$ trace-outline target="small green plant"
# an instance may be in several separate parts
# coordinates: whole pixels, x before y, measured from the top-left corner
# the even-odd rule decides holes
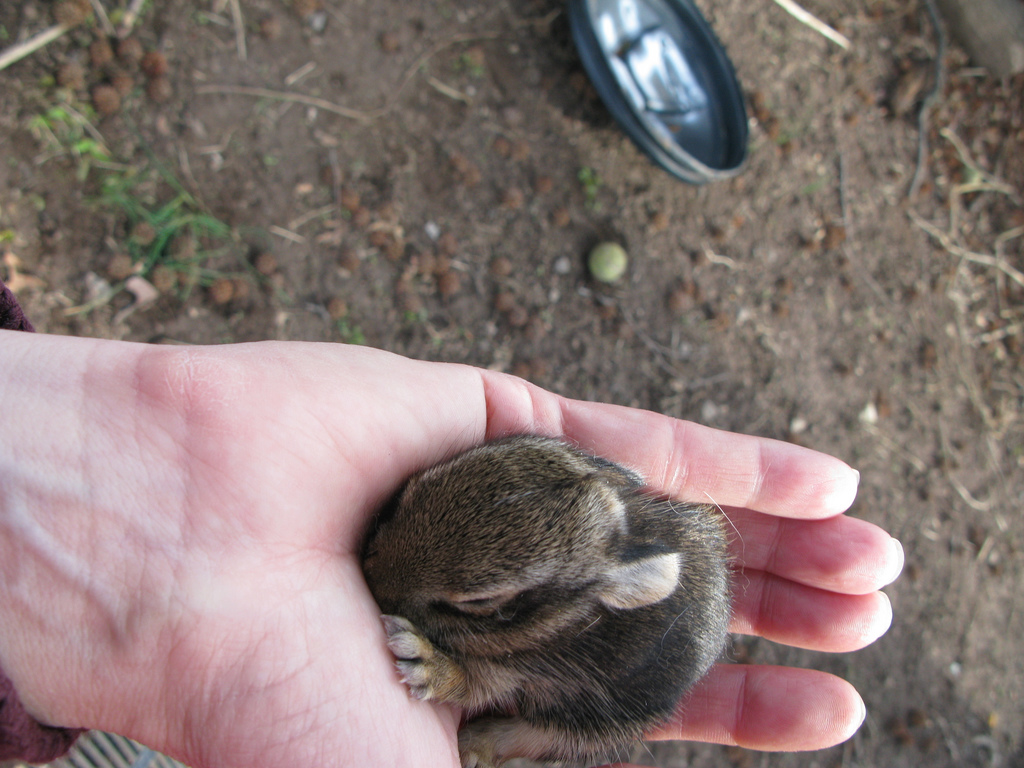
[[[602,185],[602,181],[594,168],[587,166],[583,166],[578,172],[577,177],[582,186],[586,208],[596,211],[600,209],[600,204],[597,198],[600,189]]]
[[[55,104],[29,120],[27,126],[43,150],[37,163],[59,158],[74,160],[78,182],[90,181],[90,189],[99,191],[90,201],[97,207],[113,213],[126,224],[128,234],[120,244],[131,272],[151,280],[161,293],[180,292],[186,294],[196,285],[209,286],[222,277],[255,279],[255,272],[246,259],[236,233],[226,224],[215,217],[149,152],[150,162],[132,166],[116,161],[92,121],[96,115],[90,105],[69,102],[66,96],[59,96]],[[99,297],[76,310],[87,311],[106,303],[125,287],[123,278],[100,293]]]
[[[111,154],[92,125],[89,113],[91,108],[85,107],[80,111],[68,105],[57,104],[45,112],[30,119],[28,123],[29,130],[45,150],[40,162],[59,157],[73,157],[76,162],[76,179],[81,182],[86,179],[91,169],[96,165],[106,165],[112,163]]]
[[[806,196],[812,195],[820,190],[825,186],[826,182],[825,178],[818,178],[803,186],[800,191],[800,194]]]
[[[336,328],[342,341],[347,344],[362,345],[366,345],[366,338],[360,327],[344,318],[335,321]]]
[[[466,72],[471,78],[478,79],[482,78],[486,73],[486,61],[483,50],[478,47],[473,47],[462,53],[458,58],[455,65],[456,71]]]
[[[403,318],[406,325],[419,325],[425,322],[427,318],[427,314],[425,310],[406,310],[403,314]]]
[[[221,277],[239,277],[245,274],[209,266],[214,262],[230,261],[231,251],[236,250],[234,234],[229,226],[204,210],[197,200],[172,177],[161,174],[164,181],[169,183],[176,195],[167,202],[155,203],[148,199],[141,188],[151,186],[147,173],[111,173],[103,179],[97,205],[117,212],[126,218],[130,233],[124,244],[128,254],[139,273],[148,277],[159,267],[177,274],[186,293],[195,285],[208,286]]]

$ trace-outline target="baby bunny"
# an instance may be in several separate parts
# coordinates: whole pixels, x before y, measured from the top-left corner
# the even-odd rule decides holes
[[[363,566],[367,582],[382,611],[386,633],[402,679],[416,698],[451,703],[467,710],[470,718],[458,736],[463,768],[492,768],[514,756],[542,760],[572,760],[605,754],[624,747],[673,715],[683,693],[708,671],[723,647],[731,612],[725,517],[712,506],[674,502],[644,492],[641,478],[608,460],[591,456],[555,439],[521,436],[485,444],[414,476],[379,516],[365,546]]]

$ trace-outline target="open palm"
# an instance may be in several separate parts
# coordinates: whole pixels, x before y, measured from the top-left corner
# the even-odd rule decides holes
[[[400,684],[384,642],[378,612],[359,571],[359,547],[373,513],[411,473],[483,441],[514,432],[559,436],[639,471],[653,488],[678,498],[719,503],[735,527],[736,584],[734,630],[824,651],[850,651],[870,642],[887,629],[892,613],[879,588],[896,576],[903,561],[899,547],[879,528],[839,515],[854,499],[857,475],[837,460],[788,444],[724,433],[645,412],[560,398],[512,377],[468,367],[417,362],[374,350],[336,345],[266,344],[173,350],[93,341],[85,353],[71,341],[36,337],[35,343],[59,346],[63,361],[79,356],[88,373],[80,435],[63,450],[92,493],[80,492],[64,513],[92,521],[53,536],[67,557],[90,570],[87,597],[56,602],[77,606],[87,659],[64,647],[66,663],[45,670],[30,662],[46,649],[23,639],[2,647],[4,664],[36,714],[54,723],[104,728],[131,736],[195,766],[362,765],[458,766],[455,734],[461,713],[412,700]],[[720,664],[681,707],[678,718],[653,737],[708,740],[766,749],[806,749],[830,745],[849,736],[864,717],[860,698],[848,683],[808,670]],[[60,377],[38,393],[52,409]],[[39,494],[57,493],[40,480]],[[67,591],[82,582],[63,578]],[[124,375],[100,377],[99,368]]]

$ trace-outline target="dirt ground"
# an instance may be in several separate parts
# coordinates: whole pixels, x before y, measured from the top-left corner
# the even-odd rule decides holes
[[[1024,421],[1024,200],[1024,79],[996,82],[951,45],[944,56],[945,84],[929,115],[923,183],[911,199],[918,148],[917,111],[932,87],[938,39],[919,0],[805,0],[807,9],[845,34],[853,44],[846,52],[768,1],[698,0],[735,63],[752,119],[749,163],[737,179],[704,187],[685,186],[651,165],[613,123],[583,75],[559,0],[253,0],[147,3],[125,43],[109,42],[95,17],[0,73],[0,271],[41,331],[163,343],[220,343],[273,338],[364,343],[412,356],[509,370],[563,394],[642,407],[722,428],[790,440],[840,456],[862,471],[861,493],[852,513],[880,524],[904,541],[906,573],[889,591],[896,616],[889,635],[862,652],[830,657],[736,637],[732,659],[801,665],[832,671],[854,682],[868,702],[868,721],[850,742],[819,754],[766,754],[702,745],[658,745],[635,759],[658,766],[1024,766]],[[42,0],[0,4],[0,48],[6,48],[52,25],[55,6]],[[599,286],[587,274],[586,251],[605,238],[620,241],[631,255],[627,276],[616,286]],[[116,27],[129,3],[101,0]]]

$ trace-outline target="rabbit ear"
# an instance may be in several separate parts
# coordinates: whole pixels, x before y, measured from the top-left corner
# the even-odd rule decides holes
[[[656,603],[666,598],[674,592],[677,586],[681,567],[681,553],[668,553],[617,564],[606,573],[606,585],[599,593],[599,599],[609,608],[625,610],[639,608]]]

